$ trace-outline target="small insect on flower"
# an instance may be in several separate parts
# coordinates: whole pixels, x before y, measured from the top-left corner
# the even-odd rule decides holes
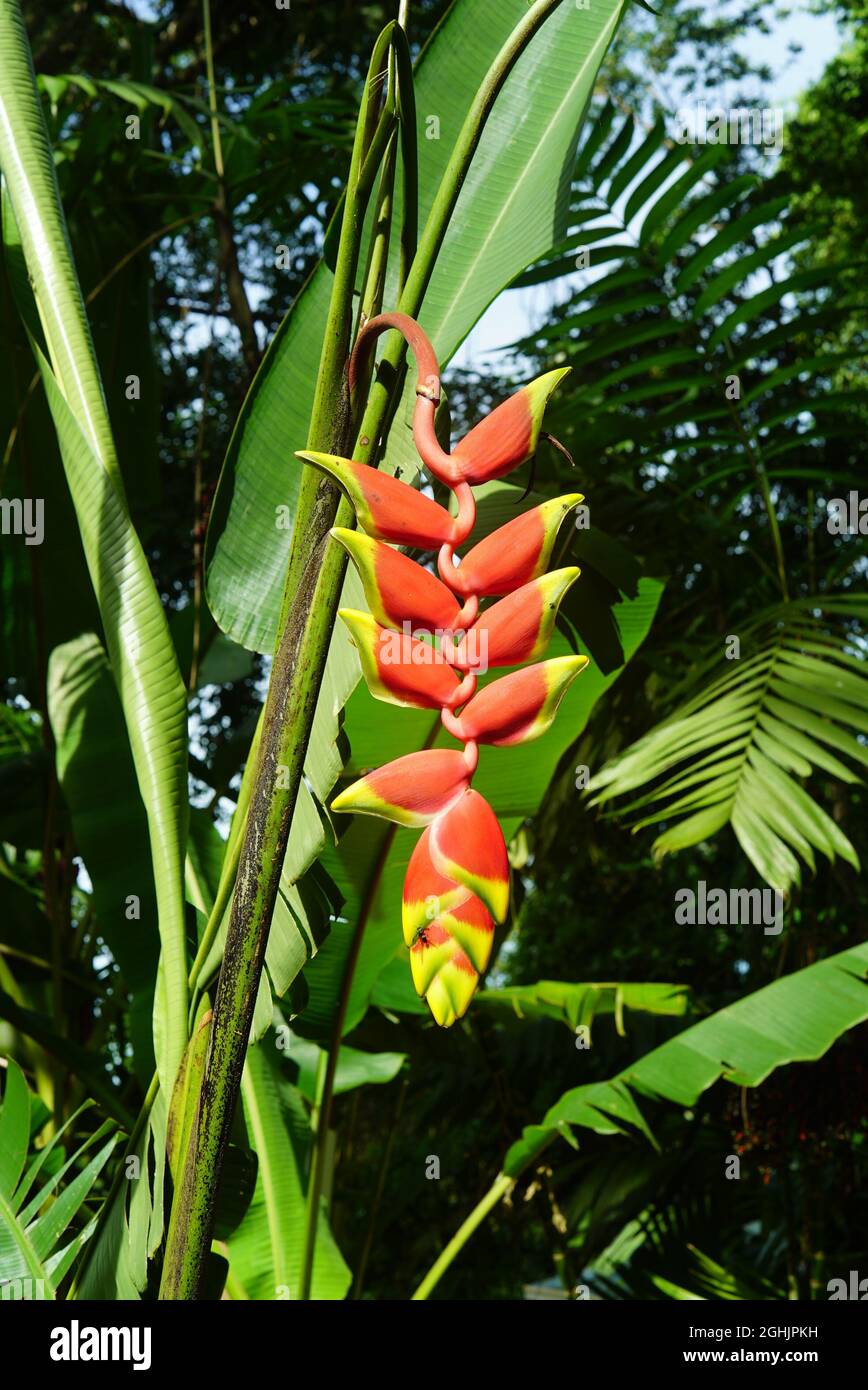
[[[406,755],[367,773],[334,798],[333,811],[375,815],[422,831],[406,871],[401,911],[415,989],[427,1000],[436,1023],[447,1028],[464,1015],[490,961],[496,925],[506,922],[510,899],[510,872],[505,840],[492,807],[471,785],[481,743],[505,748],[537,738],[548,730],[571,683],[589,663],[583,655],[538,661],[547,647],[562,598],[580,575],[576,566],[546,572],[561,522],[584,499],[578,492],[547,500],[492,532],[456,563],[456,550],[470,537],[477,515],[472,487],[503,476],[528,460],[537,448],[545,405],[565,371],[552,371],[517,391],[471,430],[449,454],[442,447],[433,428],[440,397],[439,367],[432,347],[419,325],[405,315],[394,313],[373,317],[360,332],[348,368],[351,395],[376,336],[390,328],[401,332],[415,354],[418,374],[413,429],[416,448],[430,475],[453,491],[454,513],[401,480],[355,461],[304,451],[297,456],[332,475],[353,503],[360,531],[335,528],[331,536],[346,549],[360,575],[370,613],[341,609],[340,616],[357,648],[368,688],[377,699],[411,708],[439,708],[444,729],[464,745],[462,750],[432,749]],[[394,546],[437,552],[438,577]],[[534,663],[491,682],[477,692],[477,675],[492,667],[514,667]],[[499,600],[480,613],[480,598]]]

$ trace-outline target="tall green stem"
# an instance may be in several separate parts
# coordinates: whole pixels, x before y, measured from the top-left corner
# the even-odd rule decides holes
[[[216,1194],[238,1092],[271,920],[333,620],[326,597],[339,589],[344,567],[336,546],[326,550],[324,535],[303,569],[294,596],[288,582],[268,694],[223,961],[216,992],[213,1024],[196,1120],[171,1213],[160,1298],[185,1299],[198,1297],[210,1245]],[[310,435],[321,445],[340,392],[367,197],[377,169],[370,166],[390,134],[378,121],[371,95],[378,65],[384,60],[393,26],[388,26],[375,47],[354,145],[329,317],[324,341]],[[313,498],[311,512],[319,516],[329,500]],[[310,534],[298,516],[295,536]]]
[[[203,35],[204,39],[212,147],[215,169],[218,180],[222,182],[224,177],[224,168],[217,96],[212,34],[210,0],[203,0]]]

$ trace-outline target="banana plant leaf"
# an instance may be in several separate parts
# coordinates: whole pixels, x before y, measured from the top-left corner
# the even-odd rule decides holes
[[[486,308],[523,268],[546,252],[565,233],[572,165],[579,129],[600,63],[622,15],[623,0],[597,0],[588,10],[560,5],[543,25],[505,83],[474,159],[419,316],[443,363],[448,361]],[[213,506],[206,548],[208,602],[219,625],[243,645],[268,653],[273,647],[292,529],[277,527],[278,507],[295,508],[302,470],[292,454],[305,444],[332,279],[330,266],[323,262],[310,279],[275,336],[238,419]],[[422,53],[415,72],[421,218],[426,217],[465,114],[496,54],[527,10],[522,0],[456,0]],[[407,436],[406,409],[398,408],[395,430]]]

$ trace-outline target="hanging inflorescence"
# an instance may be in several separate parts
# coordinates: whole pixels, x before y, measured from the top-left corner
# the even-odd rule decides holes
[[[377,815],[406,826],[425,827],[408,864],[403,893],[403,931],[417,993],[425,995],[437,1023],[447,1027],[464,1014],[491,955],[495,926],[507,918],[510,884],[506,844],[493,810],[471,784],[478,762],[478,744],[509,746],[534,739],[548,730],[567,687],[588,662],[582,655],[539,661],[548,643],[560,601],[580,572],[575,566],[545,573],[560,523],[583,498],[576,493],[546,501],[497,529],[456,562],[455,552],[470,536],[477,515],[472,487],[503,476],[529,459],[537,447],[545,404],[564,372],[553,370],[521,389],[489,414],[448,455],[434,432],[440,393],[439,371],[433,349],[416,322],[399,313],[372,318],[359,336],[350,364],[350,390],[375,337],[389,327],[399,329],[415,352],[418,375],[413,439],[425,468],[454,492],[455,515],[408,484],[358,462],[306,451],[298,456],[332,474],[353,502],[361,532],[335,528],[331,534],[347,549],[361,577],[370,611],[339,610],[358,650],[368,687],[375,698],[399,705],[439,709],[443,726],[464,749],[432,749],[403,756],[362,777],[334,799],[332,810]],[[438,576],[397,549],[395,545],[437,552]],[[493,681],[477,691],[477,676],[491,667],[519,666],[534,663]],[[480,613],[480,598],[499,599]]]

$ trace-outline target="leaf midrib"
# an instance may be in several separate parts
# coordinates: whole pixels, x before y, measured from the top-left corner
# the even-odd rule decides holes
[[[497,216],[491,224],[483,240],[478,245],[475,257],[470,261],[463,277],[452,289],[451,302],[460,303],[470,282],[474,277],[477,264],[486,256],[489,247],[519,192],[525,189],[525,176],[512,181],[508,197],[503,200]],[[613,12],[613,17],[594,43],[584,63],[580,67],[573,82],[544,128],[538,144],[543,149],[550,133],[559,123],[564,110],[572,99],[576,90],[581,84],[590,66],[594,64],[596,53],[601,49],[604,54],[609,44],[613,27],[617,25],[620,9]],[[533,167],[528,163],[526,170]]]

